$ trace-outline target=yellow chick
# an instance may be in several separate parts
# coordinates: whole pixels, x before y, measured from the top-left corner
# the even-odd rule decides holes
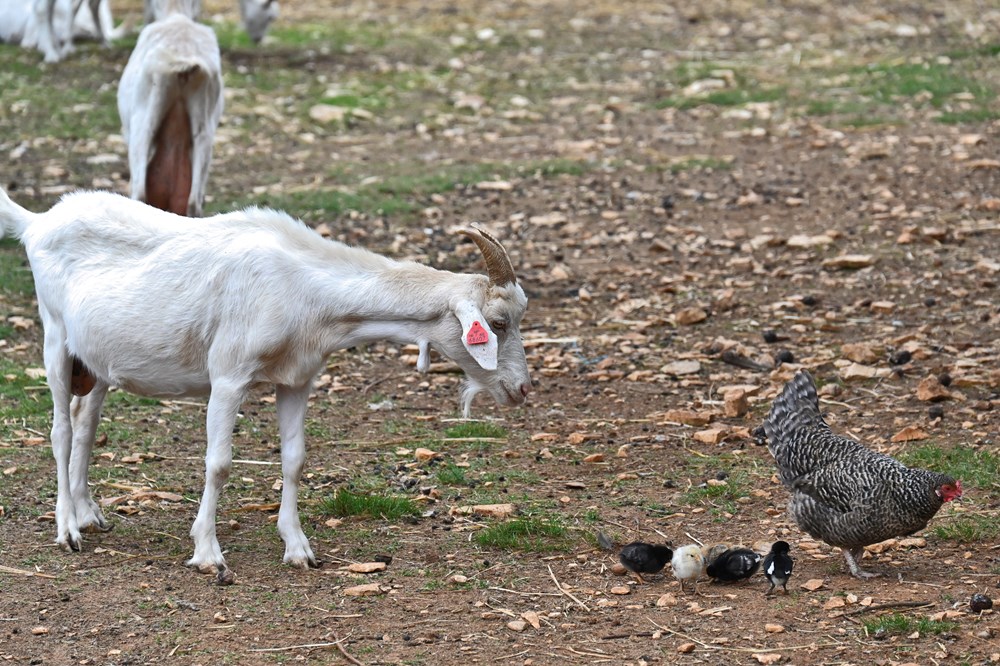
[[[671,562],[673,573],[676,579],[680,582],[682,592],[686,592],[686,581],[693,581],[694,593],[698,595],[697,584],[698,578],[702,575],[705,565],[705,559],[699,546],[695,545],[686,545],[675,550]]]

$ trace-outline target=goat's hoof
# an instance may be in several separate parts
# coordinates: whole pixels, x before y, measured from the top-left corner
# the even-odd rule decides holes
[[[102,519],[85,525],[81,527],[81,532],[84,532],[92,534],[105,533],[109,532],[114,529],[114,524]]]
[[[219,565],[217,571],[215,580],[215,584],[221,586],[235,585],[236,579],[235,573],[230,569],[224,565]]]
[[[194,569],[203,574],[217,574],[219,571],[227,568],[225,562],[220,563],[208,562],[199,562],[193,558],[185,563],[186,566]]]
[[[69,535],[64,538],[58,538],[56,542],[60,547],[67,552],[78,552],[82,550],[82,539],[79,535],[75,536]]]

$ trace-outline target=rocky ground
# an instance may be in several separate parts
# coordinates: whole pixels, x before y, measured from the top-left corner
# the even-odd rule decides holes
[[[303,522],[324,567],[307,572],[286,569],[274,523],[280,488],[273,393],[255,393],[238,421],[234,472],[220,502],[219,536],[237,583],[224,587],[184,567],[203,474],[205,400],[151,401],[116,393],[109,400],[90,478],[116,529],[88,537],[82,553],[64,554],[52,543],[55,484],[38,320],[22,249],[8,240],[0,248],[4,388],[0,458],[0,662],[32,664],[405,663],[983,664],[1000,662],[996,614],[971,610],[972,594],[998,595],[998,505],[1000,190],[996,11],[973,2],[922,4],[708,2],[695,9],[658,3],[429,1],[285,7],[268,44],[246,44],[229,3],[205,3],[222,43],[228,100],[209,183],[212,212],[254,203],[281,207],[334,238],[452,270],[482,271],[475,249],[454,232],[476,222],[503,239],[531,302],[523,328],[535,389],[523,408],[504,409],[479,396],[472,412],[488,426],[476,431],[458,417],[458,374],[441,358],[427,377],[415,373],[416,349],[384,344],[334,354],[311,399]],[[830,426],[884,452],[963,476],[965,498],[945,506],[925,532],[870,548],[863,564],[886,575],[867,582],[849,577],[837,550],[812,540],[789,521],[772,459],[749,435],[798,367],[818,377]],[[107,49],[87,43],[60,67],[40,65],[37,53],[0,49],[0,183],[24,206],[43,211],[63,192],[85,186],[127,191],[127,167],[114,108],[114,89],[132,42]],[[767,544],[779,538],[791,542],[796,568],[787,595],[766,596],[763,578],[683,592],[668,570],[641,583],[615,572],[615,548],[630,541]],[[415,499],[418,517],[388,520],[330,515],[327,500],[340,487]],[[521,520],[534,537],[508,546],[480,539],[504,520]],[[511,503],[517,516],[480,516],[462,507]],[[359,574],[357,565],[389,557],[384,571]],[[115,16],[139,20],[138,8],[125,3]],[[609,551],[597,543],[599,531],[617,544]]]

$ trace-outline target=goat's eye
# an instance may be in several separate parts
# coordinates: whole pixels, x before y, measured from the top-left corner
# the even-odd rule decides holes
[[[499,332],[507,330],[507,324],[506,320],[495,320],[490,323],[491,327],[493,328],[494,332]]]

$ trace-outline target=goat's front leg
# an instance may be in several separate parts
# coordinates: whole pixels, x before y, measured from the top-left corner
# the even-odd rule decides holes
[[[97,380],[93,388],[87,395],[73,398],[70,408],[72,421],[72,449],[69,466],[71,494],[80,531],[107,531],[112,528],[91,496],[88,484],[88,473],[90,460],[102,407],[108,388],[105,382]]]
[[[246,383],[227,380],[213,380],[207,415],[207,444],[205,486],[198,513],[191,530],[195,548],[193,557],[187,562],[188,566],[194,567],[203,573],[217,573],[221,575],[227,568],[216,534],[216,518],[218,499],[222,488],[229,476],[232,459],[232,433],[237,413],[244,396]]]
[[[277,410],[280,435],[283,479],[282,496],[277,526],[286,547],[283,562],[303,569],[320,566],[301,527],[297,503],[297,496],[305,459],[304,422],[311,381],[300,387],[276,386]]]
[[[71,396],[70,384],[72,361],[65,347],[65,337],[61,326],[43,312],[44,332],[44,361],[53,403],[53,417],[51,433],[51,444],[57,472],[57,497],[56,504],[57,544],[69,551],[79,551],[82,547],[82,539],[71,491],[70,461],[73,433],[70,410]]]

